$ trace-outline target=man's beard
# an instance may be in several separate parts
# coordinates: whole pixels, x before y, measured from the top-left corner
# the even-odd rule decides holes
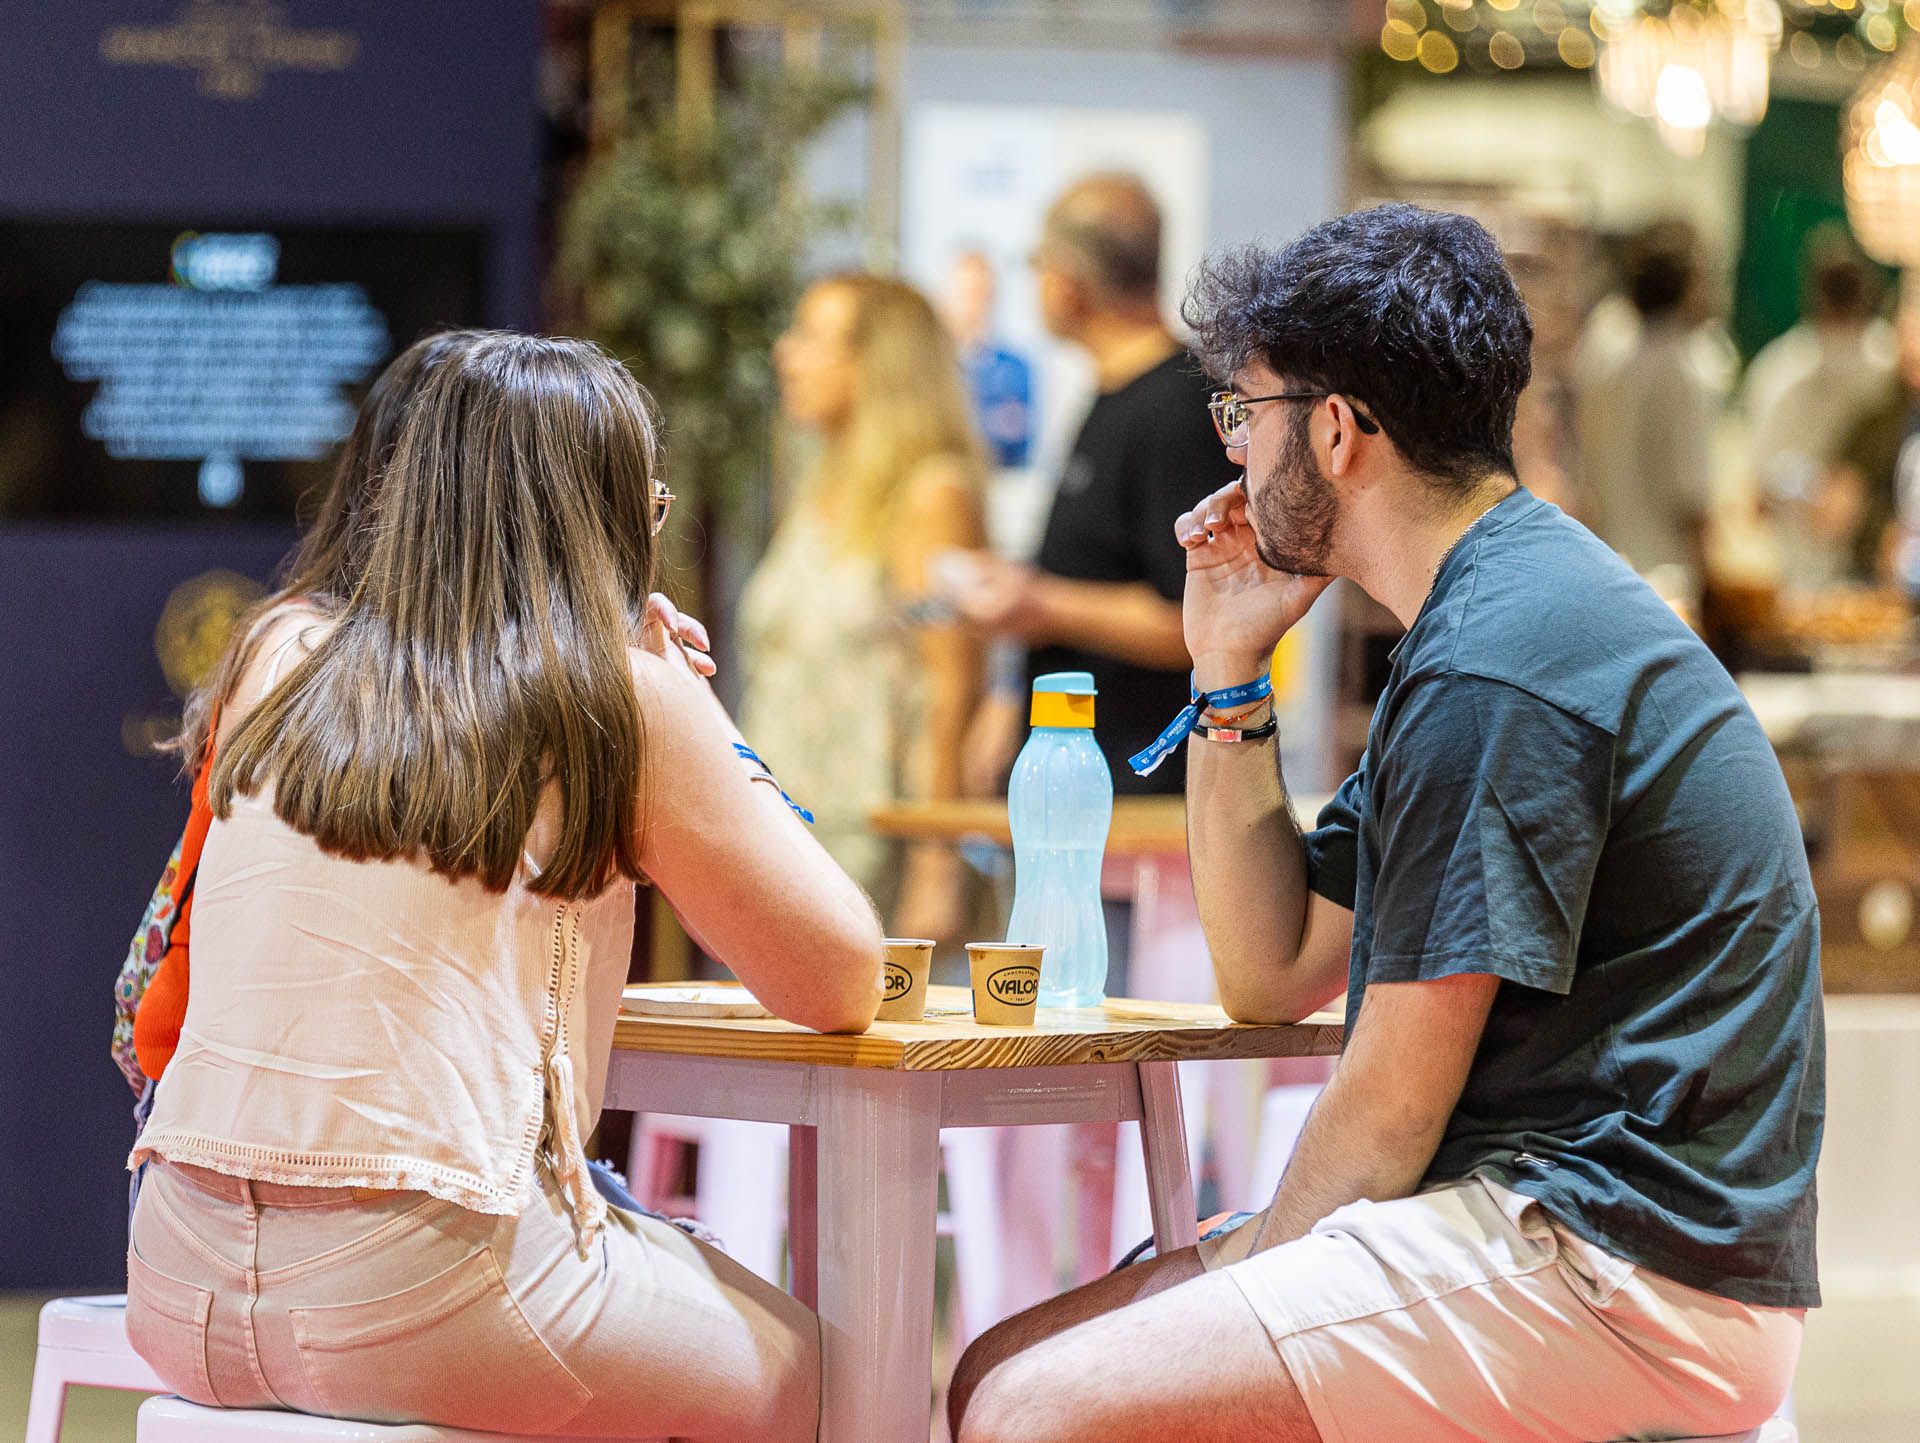
[[[1306,416],[1301,416],[1290,428],[1282,451],[1255,494],[1249,487],[1249,519],[1253,528],[1256,555],[1272,570],[1303,576],[1331,575],[1328,566],[1333,530],[1339,511],[1337,496],[1313,453]]]

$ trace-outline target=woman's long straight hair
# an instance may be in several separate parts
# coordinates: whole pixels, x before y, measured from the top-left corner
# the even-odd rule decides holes
[[[358,412],[332,474],[304,526],[301,540],[283,567],[279,584],[234,623],[229,644],[209,678],[188,701],[180,734],[163,748],[179,754],[188,773],[198,768],[215,725],[215,709],[229,698],[252,661],[267,615],[293,601],[322,612],[337,607],[351,589],[353,577],[364,569],[367,529],[362,517],[375,493],[409,405],[423,380],[447,357],[488,332],[449,329],[424,338],[400,354],[377,376]]]
[[[401,409],[389,456],[371,458],[372,482],[356,495],[330,497],[286,589],[313,582],[332,624],[324,638],[252,709],[216,757],[210,786],[215,815],[228,815],[233,797],[272,784],[276,815],[329,850],[361,861],[419,856],[440,872],[504,889],[515,876],[544,788],[554,786],[560,807],[558,844],[533,886],[547,895],[588,896],[620,876],[639,876],[635,829],[642,772],[642,734],[627,648],[637,635],[655,564],[650,522],[657,432],[645,395],[620,364],[587,341],[467,332],[432,356],[405,354],[414,382],[388,398]]]

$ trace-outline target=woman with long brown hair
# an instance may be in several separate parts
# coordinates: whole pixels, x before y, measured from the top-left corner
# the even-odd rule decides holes
[[[904,282],[851,271],[827,277],[807,289],[775,354],[784,416],[817,442],[817,453],[741,603],[747,678],[742,718],[767,759],[817,811],[821,842],[876,897],[897,932],[946,939],[957,935],[963,921],[959,860],[943,847],[915,847],[904,858],[866,826],[869,811],[902,798],[945,800],[961,795],[961,745],[981,691],[983,660],[979,639],[931,599],[938,555],[985,545],[981,496],[984,466],[953,345],[925,297]]]
[[[821,1030],[861,1029],[876,1008],[880,932],[870,907],[757,770],[742,764],[733,725],[649,604],[659,495],[655,424],[641,391],[619,365],[586,342],[483,332],[395,363],[421,370],[374,486],[337,491],[312,529],[293,575],[323,578],[237,640],[185,742],[213,738],[213,814],[196,881],[192,989],[180,1038],[132,1161],[153,1162],[135,1213],[129,1261],[129,1335],[170,1386],[196,1402],[572,1436],[812,1439],[817,1420],[818,1326],[805,1307],[667,1223],[606,1208],[588,1181],[581,1144],[596,1120],[631,937],[635,882],[657,884],[695,935],[776,1013]]]

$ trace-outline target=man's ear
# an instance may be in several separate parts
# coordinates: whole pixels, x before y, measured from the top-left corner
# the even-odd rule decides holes
[[[1091,312],[1093,297],[1091,288],[1084,278],[1070,270],[1062,269],[1057,274],[1057,283],[1060,288],[1059,298],[1065,313],[1076,321],[1084,319]]]
[[[1349,474],[1357,462],[1359,451],[1367,439],[1359,424],[1356,413],[1344,397],[1336,394],[1324,398],[1320,408],[1324,421],[1327,453],[1324,468],[1329,477],[1343,477]]]

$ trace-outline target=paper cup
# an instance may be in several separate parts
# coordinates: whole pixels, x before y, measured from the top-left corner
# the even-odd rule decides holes
[[[923,1019],[934,943],[931,939],[887,938],[885,942],[885,959],[883,969],[883,999],[877,1013],[878,1020],[886,1021],[914,1021]]]
[[[1034,1021],[1044,947],[1036,944],[968,943],[973,1009],[976,1022],[998,1026],[1031,1027]]]

